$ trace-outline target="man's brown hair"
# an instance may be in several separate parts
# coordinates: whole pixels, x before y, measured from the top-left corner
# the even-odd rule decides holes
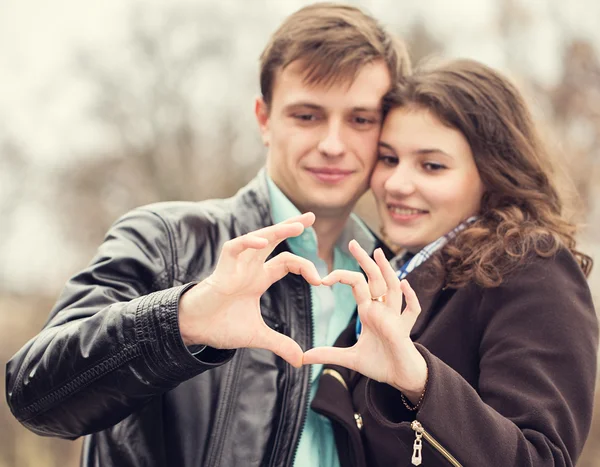
[[[333,3],[317,3],[303,8],[289,16],[274,33],[260,57],[260,83],[262,96],[266,104],[270,107],[276,73],[299,59],[305,65],[305,81],[309,84],[323,84],[328,85],[339,80],[352,82],[363,66],[376,60],[383,60],[390,72],[391,82],[395,83],[403,76],[410,73],[410,63],[405,45],[400,39],[389,33],[372,17],[355,7]]]

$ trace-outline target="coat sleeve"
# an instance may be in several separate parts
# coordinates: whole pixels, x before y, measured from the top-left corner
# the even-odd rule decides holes
[[[73,438],[105,429],[117,423],[157,396],[173,388],[182,382],[230,359],[234,352],[208,350],[194,357],[183,344],[178,325],[178,305],[181,294],[193,284],[179,284],[175,277],[172,240],[167,223],[159,215],[147,209],[138,209],[123,217],[111,228],[90,265],[68,281],[43,330],[20,349],[7,364],[6,381],[7,401],[14,416],[24,425],[37,434]]]
[[[429,379],[426,394],[416,417],[424,429],[464,465],[507,466],[573,466],[581,452],[590,429],[597,367],[598,325],[586,280],[571,255],[562,250],[555,258],[536,261],[499,287],[484,290],[479,310],[474,310],[473,319],[480,320],[479,373],[478,388],[474,388],[457,372],[422,346],[416,344],[428,363]],[[367,393],[368,403],[375,415],[390,426],[394,426],[380,396],[390,390],[377,383],[369,380]]]

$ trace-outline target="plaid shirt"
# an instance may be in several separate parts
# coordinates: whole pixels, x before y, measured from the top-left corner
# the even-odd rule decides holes
[[[463,230],[477,219],[477,216],[472,216],[460,224],[445,235],[432,242],[423,248],[417,253],[413,255],[407,252],[392,259],[390,262],[396,271],[400,281],[431,257],[434,253],[442,248],[447,242],[456,237],[459,232]],[[356,338],[358,338],[362,329],[362,324],[359,317],[357,317],[356,328]]]

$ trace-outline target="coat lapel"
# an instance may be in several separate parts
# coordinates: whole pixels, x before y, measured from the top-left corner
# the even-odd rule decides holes
[[[450,290],[443,288],[443,271],[436,273],[432,272],[431,263],[431,257],[405,277],[415,292],[419,301],[421,308],[421,312],[411,332],[411,339],[414,341],[421,335],[428,323],[435,313],[436,307],[433,307],[443,293],[450,292]],[[405,302],[402,306],[404,310]]]

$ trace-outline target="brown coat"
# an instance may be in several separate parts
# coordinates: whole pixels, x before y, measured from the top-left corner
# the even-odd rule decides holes
[[[545,259],[536,257],[497,287],[484,289],[473,284],[459,290],[443,289],[426,292],[423,266],[407,277],[421,301],[422,311],[410,335],[428,363],[429,375],[426,394],[415,418],[426,432],[422,438],[422,466],[574,466],[582,449],[590,428],[597,365],[598,325],[586,280],[570,253],[561,250],[554,258]],[[320,386],[311,407],[332,420],[342,466],[410,466],[416,434],[411,425],[416,415],[404,408],[397,390],[344,368],[329,366],[320,380]],[[354,320],[336,342],[337,347],[351,346],[355,341]]]

